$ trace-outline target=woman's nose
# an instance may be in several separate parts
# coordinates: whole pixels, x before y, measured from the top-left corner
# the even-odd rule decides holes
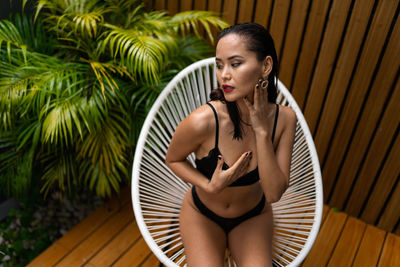
[[[229,68],[225,67],[222,69],[221,76],[221,78],[224,80],[230,79],[231,78],[231,74],[230,73]]]

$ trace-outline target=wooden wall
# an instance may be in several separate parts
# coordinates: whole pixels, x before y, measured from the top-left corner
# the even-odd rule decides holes
[[[399,135],[400,109],[400,82],[399,78],[400,48],[399,0],[201,0],[153,0],[152,4],[158,10],[167,9],[171,16],[177,12],[195,9],[221,12],[223,18],[231,24],[250,21],[262,24],[269,30],[274,38],[281,66],[279,77],[290,90],[303,111],[314,138],[319,157],[323,175],[324,199],[327,204],[340,209],[388,231],[400,234],[400,139]]]

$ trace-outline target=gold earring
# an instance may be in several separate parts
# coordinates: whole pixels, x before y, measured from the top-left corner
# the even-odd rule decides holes
[[[268,76],[265,76],[263,81],[261,83],[261,87],[264,89],[268,88],[268,83],[269,85],[268,80]]]

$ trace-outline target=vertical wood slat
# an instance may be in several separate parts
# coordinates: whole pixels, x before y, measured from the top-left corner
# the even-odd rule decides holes
[[[249,0],[245,1],[239,1],[239,5],[238,8],[239,12],[237,22],[238,23],[250,22],[251,20],[253,11],[254,3],[255,0]]]
[[[368,201],[360,218],[368,223],[373,224],[377,221],[380,212],[384,207],[385,202],[388,197],[398,178],[399,170],[400,148],[400,141],[394,141],[394,147],[392,148],[383,168],[378,178],[378,181],[374,187],[372,192],[368,199]],[[397,204],[400,206],[400,203]]]
[[[340,107],[343,101],[347,91],[347,87],[351,78],[352,71],[357,60],[357,55],[359,50],[362,45],[363,35],[366,30],[371,13],[374,5],[374,1],[368,1],[356,0],[353,10],[338,61],[335,67],[334,73],[320,120],[315,136],[315,144],[321,160],[325,158],[325,153],[327,152],[329,144],[328,140],[330,139],[334,130],[336,120],[340,112]],[[330,192],[333,185],[333,179],[324,179],[324,192],[326,196]],[[313,105],[308,105],[310,109]]]
[[[235,24],[237,7],[238,7],[238,1],[240,0],[224,0],[223,9],[223,19],[224,19],[231,25]]]
[[[400,81],[393,95],[391,95],[387,106],[384,105],[383,98],[380,104],[380,96],[386,96],[380,91],[385,82],[390,84],[395,78],[396,73],[391,73],[388,71],[382,71],[382,85],[380,82],[375,88],[376,93],[370,96],[370,105],[366,105],[365,112],[365,121],[361,120],[362,124],[357,129],[356,134],[349,151],[351,157],[347,159],[343,167],[342,176],[347,175],[349,177],[359,177],[355,182],[354,188],[350,193],[350,197],[345,209],[348,214],[355,216],[359,216],[362,206],[368,197],[368,194],[376,176],[377,176],[381,164],[384,160],[387,151],[391,150],[393,137],[400,122],[400,116],[393,116],[393,114],[400,114]],[[363,135],[371,131],[370,129],[377,126],[377,132],[371,141],[371,145],[368,151],[364,151],[363,146],[369,143],[369,138],[366,140],[362,140]],[[377,116],[380,110],[385,111],[381,121],[379,122]],[[399,174],[400,169],[400,164],[396,164],[391,167]],[[362,165],[362,169],[359,174],[356,173],[357,168],[353,167]],[[365,162],[362,164],[361,160],[361,158],[366,154]],[[390,180],[395,177],[381,177],[381,178]],[[387,53],[388,57],[393,54]],[[389,57],[388,63],[392,61]],[[357,153],[362,154],[360,157]],[[356,161],[358,157],[360,160]]]
[[[254,22],[264,26],[264,27],[268,28],[268,22],[271,15],[272,6],[271,8],[271,6],[273,2],[272,0],[266,0],[260,1],[258,0],[256,4],[254,18]]]
[[[165,10],[166,8],[166,1],[168,0],[155,0],[155,9],[158,10]]]
[[[327,159],[327,163],[324,167],[323,173],[324,179],[334,179],[339,175],[338,171],[346,152],[347,145],[349,144],[353,127],[356,125],[358,115],[361,110],[364,98],[365,98],[371,81],[374,70],[373,66],[377,65],[380,53],[383,46],[385,38],[389,29],[395,11],[397,6],[397,1],[382,1],[378,3],[377,10],[372,22],[371,27],[365,42],[358,66],[356,69],[351,85],[349,89],[349,93],[345,100],[343,110],[336,130],[333,134],[332,148],[329,152]],[[343,207],[353,181],[353,177],[348,177],[341,175],[337,181],[331,199],[327,201],[332,205],[341,208]]]
[[[352,1],[344,0],[334,0],[330,11],[329,18],[323,38],[320,52],[316,64],[315,72],[314,72],[308,97],[305,107],[304,113],[311,132],[314,133],[318,117],[322,107],[322,102],[326,91],[320,88],[328,88],[329,79],[334,65],[340,44],[345,28],[351,4]]]
[[[192,10],[193,0],[181,0],[180,7],[180,11],[182,12]],[[219,0],[218,2],[220,2]]]
[[[309,3],[311,1],[305,0],[294,0],[292,10],[286,36],[285,45],[283,52],[281,56],[280,67],[279,79],[285,84],[289,85],[291,82],[292,75],[294,72],[296,60],[298,55],[301,44],[300,44],[306,20]]]
[[[178,14],[179,8],[179,4],[178,0],[169,0],[167,1],[168,15],[171,16],[172,16],[176,14],[177,12]]]
[[[395,189],[391,195],[390,199],[377,225],[379,227],[384,229],[388,229],[388,231],[396,231],[396,229],[392,229],[395,227],[396,223],[398,223],[400,214],[400,182],[397,182]],[[399,180],[400,179],[400,175],[398,173],[397,179]],[[398,137],[398,142],[400,141]]]
[[[303,44],[302,49],[294,75],[292,84],[289,87],[293,95],[300,107],[304,106],[304,103],[308,89],[311,77],[315,59],[316,59],[319,42],[322,37],[323,28],[325,19],[328,15],[329,3],[331,1],[319,0],[313,0],[312,4]]]
[[[213,1],[209,1],[208,4],[207,10],[212,11],[221,16],[222,16],[221,12],[222,4],[222,0],[217,0]],[[214,41],[215,43],[219,32],[213,27],[211,27],[211,31],[212,35],[214,37]],[[215,44],[216,43],[212,44],[215,45]]]
[[[280,58],[280,54],[281,48],[283,45],[283,41],[285,33],[286,23],[290,10],[290,0],[281,0],[277,1],[274,1],[273,13],[272,16],[270,28],[270,33],[274,40],[275,44],[276,51],[278,55],[278,58]]]

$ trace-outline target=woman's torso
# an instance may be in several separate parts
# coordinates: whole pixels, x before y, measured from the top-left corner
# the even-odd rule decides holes
[[[254,171],[257,167],[257,155],[255,135],[250,125],[243,125],[242,132],[242,140],[233,139],[232,135],[234,128],[233,124],[230,120],[226,105],[219,101],[210,101],[218,115],[218,122],[219,126],[218,137],[218,148],[225,162],[228,166],[232,166],[241,155],[247,151],[252,151],[253,155],[248,167],[247,173]],[[217,214],[223,217],[235,217],[241,215],[255,206],[261,199],[263,192],[259,182],[256,182],[249,185],[231,187],[227,187],[221,192],[217,194],[210,194],[200,188],[196,188],[199,196],[202,201],[206,206]],[[215,148],[215,142],[216,124],[214,119],[210,130],[210,134],[195,152],[196,158],[201,159],[207,156],[211,150]],[[279,140],[278,128],[276,130],[275,136],[273,144],[275,149]],[[274,118],[268,118],[268,127],[272,131],[274,123]]]

